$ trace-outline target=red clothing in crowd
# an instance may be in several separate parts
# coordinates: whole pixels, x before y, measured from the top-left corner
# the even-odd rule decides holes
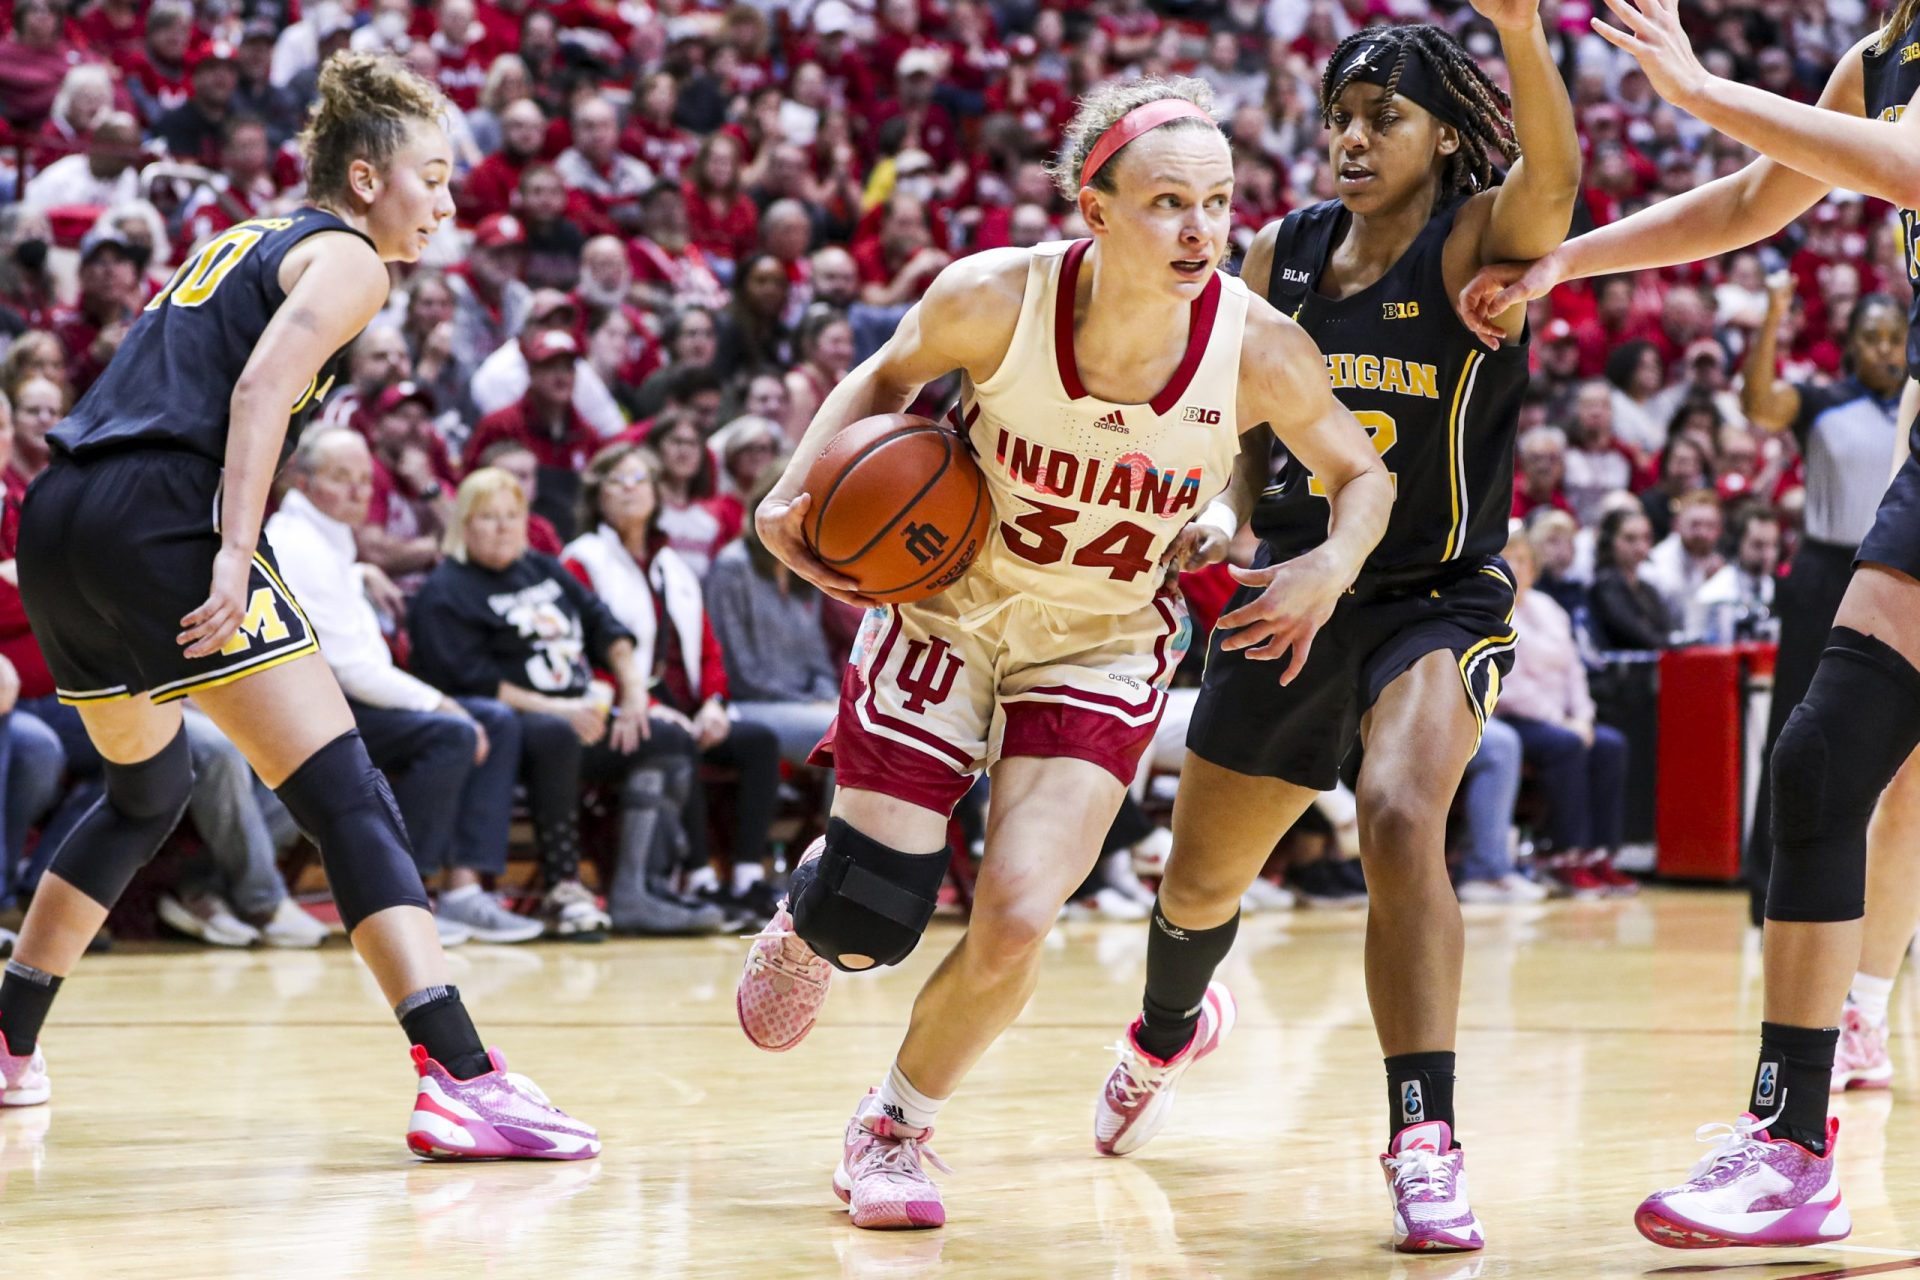
[[[690,182],[683,185],[690,241],[708,253],[730,261],[740,261],[754,250],[758,236],[758,209],[744,192],[736,193],[724,208],[718,208]]]
[[[458,204],[458,211],[462,222],[476,225],[491,214],[511,212],[513,195],[518,188],[522,172],[532,161],[515,161],[503,151],[487,156],[468,176]]]
[[[20,698],[38,698],[54,694],[55,683],[28,623],[21,593],[16,585],[0,578],[0,654],[11,662],[20,676]],[[0,512],[0,561],[14,561],[17,541],[20,503],[25,494],[28,482],[9,466],[0,476],[0,483],[4,488],[4,510]]]
[[[637,115],[624,130],[618,144],[621,150],[644,161],[659,180],[679,181],[684,171],[692,165],[699,149],[699,138],[671,123],[662,128]]]
[[[163,113],[183,104],[191,94],[190,77],[183,64],[176,73],[160,69],[151,61],[144,47],[133,55],[126,67],[126,75],[129,80],[138,82],[145,93],[158,102],[158,110]],[[155,121],[148,120],[143,123],[150,127]]]
[[[572,407],[568,407],[566,432],[557,439],[529,422],[527,400],[523,400],[481,418],[467,444],[465,457],[479,459],[494,443],[510,440],[522,445],[533,454],[539,466],[581,473],[602,443],[590,426]]]
[[[91,50],[124,70],[132,66],[132,58],[144,50],[146,31],[144,11],[136,11],[126,26],[119,25],[103,5],[96,5],[78,18],[75,24]]]
[[[1534,510],[1546,507],[1573,515],[1573,509],[1562,491],[1557,488],[1545,502],[1537,501],[1527,495],[1520,480],[1516,477],[1511,513],[1511,519],[1527,519]]]

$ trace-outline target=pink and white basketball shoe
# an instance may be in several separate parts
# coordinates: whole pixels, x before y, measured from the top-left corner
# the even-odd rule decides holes
[[[952,1171],[927,1145],[932,1129],[915,1129],[897,1122],[878,1106],[877,1090],[870,1090],[847,1125],[842,1159],[833,1177],[834,1192],[849,1207],[853,1226],[869,1229],[914,1229],[944,1226],[945,1212],[939,1190],[921,1166],[922,1157],[944,1174]]]
[[[1393,1202],[1394,1247],[1398,1252],[1413,1253],[1478,1250],[1484,1246],[1482,1231],[1469,1205],[1464,1168],[1464,1152],[1454,1147],[1449,1124],[1435,1120],[1401,1129],[1380,1161]]]
[[[1649,1241],[1672,1248],[1811,1246],[1841,1239],[1851,1232],[1850,1216],[1842,1201],[1834,1160],[1839,1119],[1829,1117],[1826,1156],[1817,1156],[1793,1141],[1772,1138],[1762,1122],[1749,1113],[1734,1124],[1701,1125],[1696,1137],[1717,1145],[1691,1169],[1687,1182],[1648,1197],[1635,1211],[1635,1225]]]
[[[1874,1025],[1855,1005],[1849,1004],[1844,1008],[1830,1091],[1840,1094],[1850,1089],[1890,1089],[1893,1072],[1889,1054],[1886,1025]]]
[[[51,1083],[43,1053],[39,1044],[30,1055],[13,1055],[8,1048],[4,1034],[0,1032],[0,1107],[23,1107],[44,1104],[50,1099]]]
[[[597,1156],[602,1146],[595,1130],[561,1112],[529,1078],[508,1071],[498,1050],[488,1051],[494,1070],[469,1080],[456,1080],[420,1046],[412,1047],[412,1058],[421,1079],[406,1138],[409,1149],[423,1158],[447,1161],[509,1159],[579,1160]]]
[[[1116,1048],[1120,1056],[1096,1101],[1095,1124],[1096,1149],[1104,1155],[1127,1155],[1148,1143],[1169,1116],[1177,1082],[1189,1067],[1216,1050],[1232,1030],[1237,1018],[1237,1007],[1226,985],[1214,980],[1206,989],[1195,1034],[1186,1047],[1169,1059],[1158,1059],[1140,1047],[1137,1038],[1142,1019],[1136,1018]]]
[[[755,1046],[771,1052],[784,1052],[797,1046],[812,1029],[825,1002],[833,972],[833,964],[818,955],[794,933],[793,919],[784,900],[771,920],[753,939],[736,992],[736,1011],[742,1030]],[[796,868],[822,855],[826,839],[820,836],[807,849]]]

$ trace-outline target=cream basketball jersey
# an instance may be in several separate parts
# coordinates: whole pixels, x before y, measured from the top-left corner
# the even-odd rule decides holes
[[[995,512],[985,545],[973,568],[1010,590],[1029,593],[1053,604],[1099,613],[1124,614],[1148,605],[1163,579],[1158,560],[1179,530],[1225,488],[1238,447],[1236,406],[1242,338],[1249,295],[1239,279],[1216,273],[1192,304],[1184,355],[1166,386],[1150,402],[1121,404],[1095,398],[1080,382],[1073,346],[1075,284],[1091,240],[1042,244],[1033,249],[1022,307],[1008,352],[994,375],[977,385],[966,383],[954,415],[991,487]]]

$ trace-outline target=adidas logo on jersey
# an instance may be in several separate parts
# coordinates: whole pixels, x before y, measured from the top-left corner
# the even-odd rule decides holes
[[[1102,416],[1093,423],[1095,428],[1126,434],[1130,431],[1125,425],[1122,411],[1116,410]]]

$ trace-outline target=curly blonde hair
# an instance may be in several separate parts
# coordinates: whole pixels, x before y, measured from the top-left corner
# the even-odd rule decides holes
[[[1073,117],[1066,129],[1060,155],[1045,167],[1063,196],[1071,202],[1084,184],[1106,193],[1115,191],[1114,162],[1127,148],[1115,153],[1088,184],[1081,181],[1086,160],[1100,136],[1133,109],[1164,99],[1183,99],[1212,114],[1214,106],[1213,90],[1207,82],[1193,77],[1147,78],[1126,82],[1110,82],[1094,88],[1080,99]],[[1218,126],[1191,116],[1169,122],[1162,129],[1207,130],[1218,133]]]
[[[447,105],[437,89],[391,55],[342,51],[332,56],[321,68],[316,97],[299,140],[306,171],[310,200],[323,203],[344,201],[349,193],[348,175],[353,161],[362,160],[383,169],[408,142],[412,128],[421,123],[437,123]]]

